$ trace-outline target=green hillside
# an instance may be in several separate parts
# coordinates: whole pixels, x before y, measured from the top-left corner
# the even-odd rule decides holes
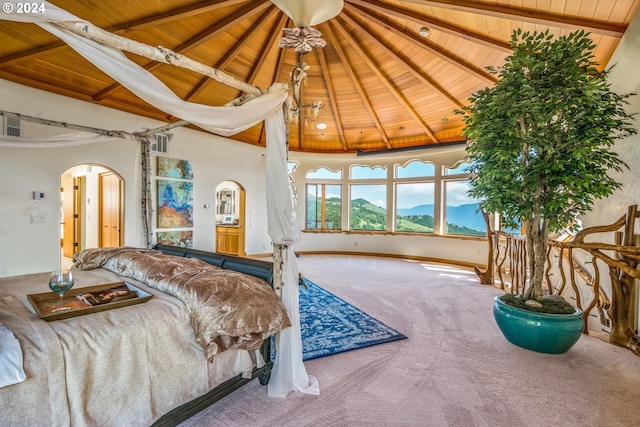
[[[356,199],[351,202],[351,213],[350,230],[367,230],[382,231],[386,230],[386,209],[375,205],[363,199]],[[407,215],[405,216],[398,216],[398,221],[396,225],[397,231],[404,232],[415,232],[432,233],[434,230],[434,218],[430,215]],[[340,199],[336,198],[328,198],[325,202],[325,228],[341,229],[341,208]],[[449,223],[447,223],[447,232],[453,234],[478,235],[484,235],[484,233],[470,228]],[[316,218],[308,214],[307,221],[313,224]],[[308,207],[308,212],[311,212],[314,207],[311,202]],[[318,212],[318,219],[321,214]]]

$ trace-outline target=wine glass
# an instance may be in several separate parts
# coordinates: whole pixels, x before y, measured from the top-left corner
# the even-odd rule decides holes
[[[70,310],[70,307],[63,306],[63,297],[65,293],[73,287],[74,281],[73,276],[71,271],[67,269],[60,270],[52,271],[49,282],[49,286],[52,291],[59,295],[59,307],[51,311],[56,312],[61,311]]]

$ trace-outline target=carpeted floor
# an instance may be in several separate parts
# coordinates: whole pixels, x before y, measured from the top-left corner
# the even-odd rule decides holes
[[[640,359],[629,351],[584,335],[571,350],[561,355],[539,354],[516,347],[505,340],[495,324],[492,313],[493,296],[500,294],[499,290],[478,284],[474,274],[467,269],[395,259],[356,256],[302,255],[298,260],[301,272],[314,282],[409,337],[408,339],[311,360],[305,363],[308,373],[319,379],[321,391],[319,397],[293,393],[285,399],[267,397],[265,386],[253,381],[185,422],[180,426],[432,426],[436,427],[503,426],[623,427],[640,425]]]

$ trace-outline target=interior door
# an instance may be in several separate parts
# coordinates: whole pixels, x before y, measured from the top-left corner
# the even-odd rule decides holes
[[[99,223],[100,235],[100,247],[119,247],[121,244],[120,240],[121,220],[121,184],[119,178],[112,173],[104,173],[99,175],[99,180],[100,206],[99,213],[100,219]]]
[[[75,182],[71,174],[66,174],[61,176],[61,187],[62,211],[62,229],[63,233],[62,238],[62,243],[63,257],[72,258],[76,251],[77,247],[77,242],[75,239],[75,227],[74,216],[76,215],[75,208],[75,196],[74,192]]]

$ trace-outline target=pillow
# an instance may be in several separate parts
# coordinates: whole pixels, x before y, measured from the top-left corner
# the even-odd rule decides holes
[[[22,351],[19,343],[12,332],[0,323],[0,388],[25,381],[26,377],[23,367]]]

